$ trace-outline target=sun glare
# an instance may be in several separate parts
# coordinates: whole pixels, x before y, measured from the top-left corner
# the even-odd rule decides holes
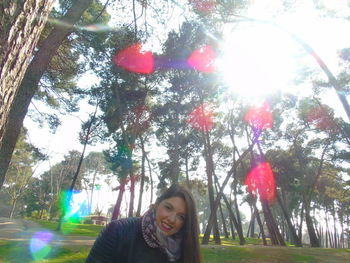
[[[294,34],[311,46],[333,72],[337,72],[338,67],[337,52],[340,48],[350,45],[350,36],[345,34],[347,24],[340,20],[320,17],[312,2],[302,2],[291,12],[284,12],[280,13],[276,11],[280,7],[278,1],[268,2],[268,6],[260,7],[263,3],[257,1],[246,16],[259,19],[260,22],[241,22],[234,30],[229,24],[227,30],[232,32],[224,32],[224,40],[221,46],[221,54],[216,66],[222,75],[222,77],[230,92],[238,93],[251,99],[273,93],[278,90],[295,93],[301,91],[293,84],[297,71],[297,63],[301,64],[300,58],[301,51],[307,54],[301,44],[291,37]],[[344,1],[339,0],[332,4],[328,1],[322,1],[328,7],[338,8],[340,4],[344,5]],[[306,57],[309,65],[315,68],[319,67],[311,55]],[[268,21],[276,25],[261,22]]]
[[[230,91],[246,96],[252,97],[260,96],[272,93],[279,89],[284,89],[288,86],[288,81],[293,73],[293,57],[295,45],[280,32],[275,28],[270,25],[254,25],[250,23],[240,27],[231,34],[228,34],[221,47],[222,53],[217,63],[217,67],[222,75],[224,82],[229,88]]]

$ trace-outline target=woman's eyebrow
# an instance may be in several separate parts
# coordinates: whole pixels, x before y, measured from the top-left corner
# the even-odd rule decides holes
[[[172,209],[173,207],[174,206],[170,203],[166,201],[165,200],[165,204],[171,207]]]

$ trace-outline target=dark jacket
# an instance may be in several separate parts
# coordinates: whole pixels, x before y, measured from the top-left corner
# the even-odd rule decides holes
[[[158,248],[153,248],[149,247],[142,236],[141,223],[141,218],[127,218],[110,222],[104,230],[103,229],[95,242],[87,258],[85,263],[164,263],[169,262],[165,254]]]

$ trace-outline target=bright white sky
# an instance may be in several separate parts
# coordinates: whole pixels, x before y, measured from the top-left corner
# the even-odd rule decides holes
[[[311,89],[304,86],[297,87],[292,81],[296,76],[296,72],[301,61],[306,61],[309,65],[319,69],[321,78],[325,76],[313,58],[309,55],[300,58],[301,51],[305,53],[301,46],[289,35],[281,30],[282,28],[298,36],[313,48],[316,52],[326,63],[332,72],[336,75],[338,68],[337,50],[350,46],[350,34],[345,33],[350,27],[350,23],[334,19],[323,19],[318,17],[310,1],[299,1],[301,3],[294,13],[290,14],[283,13],[279,15],[272,12],[279,9],[282,1],[254,1],[256,5],[245,16],[265,21],[275,22],[281,27],[255,22],[243,22],[230,33],[231,27],[226,27],[225,40],[221,45],[223,54],[217,64],[225,82],[230,86],[231,91],[245,96],[250,100],[258,99],[262,96],[278,90],[299,95],[305,94]],[[350,15],[350,9],[347,5],[347,1],[330,0],[324,2],[330,8],[341,8]],[[330,106],[336,107],[338,101]]]
[[[218,60],[217,64],[223,78],[233,91],[243,94],[253,101],[258,100],[260,96],[278,89],[302,95],[307,87],[298,88],[290,82],[295,76],[295,71],[298,63],[297,56],[300,50],[296,42],[276,28],[272,26],[243,22],[230,33],[230,28],[225,29],[225,40],[221,43],[222,51],[222,57]],[[275,21],[289,31],[295,33],[314,48],[334,73],[338,70],[337,53],[338,48],[350,47],[349,22],[340,21],[333,19],[326,20],[318,18],[311,4],[312,1],[303,1],[293,14],[276,15],[276,10],[280,10],[281,1],[277,0],[264,1],[256,0],[246,16],[258,19]],[[70,150],[83,150],[77,139],[81,123],[80,119],[85,120],[87,116],[93,109],[82,104],[81,111],[77,114],[79,118],[71,116],[64,117],[62,126],[57,130],[56,134],[50,134],[47,127],[40,128],[26,117],[24,124],[28,128],[31,142],[43,149],[51,156],[51,165],[62,160],[64,155]],[[341,14],[350,16],[349,0],[326,0],[322,2],[330,9],[341,10]],[[116,193],[110,194],[110,187],[104,186],[100,191],[108,194],[99,197],[99,201],[106,207],[107,202],[115,202]],[[333,108],[339,108],[339,114],[347,120],[333,91],[331,91],[327,101]],[[80,86],[85,87],[92,85],[92,79],[86,76],[78,81]],[[99,145],[95,147],[88,146],[87,151],[100,151],[108,147]],[[45,171],[49,167],[49,163],[45,163],[38,169],[38,173]],[[316,62],[310,57],[308,61],[311,65]]]

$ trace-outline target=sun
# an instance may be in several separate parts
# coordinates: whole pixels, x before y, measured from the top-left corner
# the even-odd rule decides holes
[[[322,16],[311,1],[300,1],[292,11],[277,12],[281,1],[256,1],[247,14],[252,20],[243,21],[238,24],[227,24],[224,29],[223,38],[220,44],[220,54],[216,63],[216,67],[229,92],[235,93],[249,98],[262,97],[280,90],[287,93],[302,94],[307,91],[299,89],[294,81],[300,73],[300,64],[320,71],[322,76],[322,71],[310,52],[300,41],[296,40],[295,36],[310,46],[317,55],[325,62],[333,73],[339,69],[337,53],[339,49],[349,46],[350,37],[344,33],[350,25],[343,19]],[[321,1],[328,9],[340,12],[347,6],[347,1],[341,0]]]
[[[254,97],[264,96],[275,92],[280,89],[286,89],[290,80],[293,76],[294,64],[295,44],[276,28],[271,25],[248,23],[237,28],[231,33],[225,33],[226,36],[221,45],[221,54],[217,62],[217,67],[224,82],[230,92],[237,93],[243,96]]]

